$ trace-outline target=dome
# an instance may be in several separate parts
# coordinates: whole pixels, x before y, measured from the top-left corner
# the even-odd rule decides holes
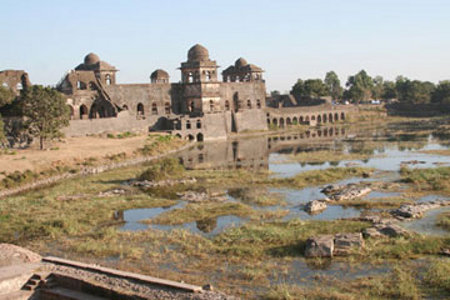
[[[158,69],[151,73],[150,77],[152,80],[155,79],[167,79],[169,78],[169,74],[165,71],[161,69]]]
[[[84,62],[86,65],[90,65],[98,63],[100,60],[99,56],[93,53],[89,53],[89,54],[85,56],[84,61]]]
[[[236,59],[235,66],[237,68],[241,68],[247,65],[248,65],[248,63],[245,59],[241,57],[241,59],[240,57],[237,61]]]
[[[199,44],[195,44],[188,52],[188,61],[202,61],[209,60],[209,53],[207,49],[203,46]]]

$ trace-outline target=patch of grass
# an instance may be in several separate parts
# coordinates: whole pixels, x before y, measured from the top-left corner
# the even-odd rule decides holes
[[[370,174],[373,170],[372,168],[354,167],[343,168],[341,167],[335,167],[322,170],[313,170],[300,173],[291,178],[279,179],[278,182],[293,186],[297,188],[303,188],[308,186],[323,185],[321,184],[331,183],[340,180],[353,177],[361,177],[367,174]]]
[[[172,225],[182,224],[200,220],[211,219],[226,215],[244,216],[248,216],[253,213],[253,209],[245,204],[239,203],[201,203],[199,204],[189,204],[183,208],[175,209],[159,215],[153,219],[142,221],[145,223]]]
[[[122,139],[137,136],[138,134],[133,132],[127,131],[122,133],[116,134],[108,133],[107,136],[107,138],[116,139]]]
[[[439,150],[424,150],[418,151],[421,153],[436,155],[446,156],[450,156],[450,149],[443,149]]]
[[[441,227],[448,231],[450,231],[450,211],[446,211],[448,212],[444,212],[438,215],[436,225]]]
[[[267,192],[267,190],[263,188],[258,188],[246,187],[244,188],[232,188],[228,190],[228,194],[233,197],[245,203],[256,204],[254,205],[262,206],[285,205],[286,203],[281,196],[276,194]]]
[[[450,245],[450,237],[445,237],[425,236],[419,235],[414,235],[407,238],[402,237],[398,238],[380,239],[370,239],[366,240],[366,257],[374,259],[410,259],[417,258],[423,255],[436,255],[440,253],[442,249]]]
[[[356,207],[368,209],[377,208],[381,208],[385,209],[394,208],[398,207],[403,204],[410,204],[414,202],[401,197],[386,197],[384,198],[374,198],[368,199],[360,198],[356,199],[339,201],[339,205],[346,207]]]
[[[147,142],[145,146],[137,150],[139,154],[147,156],[151,156],[169,151],[178,147],[185,144],[186,142],[175,136],[169,135],[148,135]]]
[[[445,194],[450,195],[450,167],[443,167],[423,169],[414,169],[406,167],[402,167],[400,171],[401,176],[403,182],[411,184],[414,190],[423,191],[433,191]]]
[[[295,219],[288,222],[280,222],[282,221],[259,223],[249,223],[237,228],[232,228],[217,236],[214,240],[221,252],[229,255],[240,256],[245,256],[253,258],[268,255],[277,257],[294,256],[302,256],[306,239],[312,236],[323,234],[334,234],[340,232],[359,232],[370,225],[368,223],[362,222],[342,220],[330,221],[303,221]]]
[[[180,175],[184,170],[184,168],[179,162],[176,158],[165,158],[154,163],[146,170],[139,175],[139,180],[143,180],[156,181]]]
[[[430,287],[436,292],[442,296],[450,296],[450,264],[448,259],[434,259],[429,266],[425,274],[424,279],[425,283]]]

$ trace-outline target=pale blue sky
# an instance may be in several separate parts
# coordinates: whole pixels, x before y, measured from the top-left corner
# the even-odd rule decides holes
[[[264,69],[268,90],[288,91],[297,78],[323,78],[328,70],[336,71],[344,84],[347,77],[364,68],[371,76],[380,75],[390,80],[401,74],[413,79],[437,81],[450,78],[450,0],[346,0],[272,1],[260,0],[184,1],[90,0],[53,0],[0,0],[0,69],[24,69],[29,72],[32,83],[55,84],[66,72],[80,63],[88,52],[95,52],[104,60],[119,68],[118,79],[120,83],[149,82],[149,75],[155,68],[162,68],[168,71],[173,82],[180,79],[178,68],[181,62],[186,60],[187,51],[194,43],[201,43],[209,49],[211,58],[224,68],[241,56]]]

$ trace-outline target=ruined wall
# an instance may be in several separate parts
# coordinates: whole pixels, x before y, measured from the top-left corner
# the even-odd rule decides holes
[[[120,112],[117,118],[103,118],[97,119],[75,120],[70,121],[69,126],[63,129],[63,133],[67,136],[81,136],[89,134],[99,134],[107,132],[143,131],[148,131],[150,127],[158,121],[159,117],[157,116],[151,116],[145,119],[139,119],[134,116],[129,115],[127,112]]]
[[[0,71],[0,85],[10,88],[17,95],[19,95],[21,89],[31,86],[31,84],[28,75],[29,74],[22,70],[3,70],[5,71]]]
[[[265,108],[266,89],[264,81],[254,81],[252,82],[229,82],[221,83],[220,88],[220,95],[222,99],[222,102],[229,101],[231,109],[236,109],[237,104],[236,101],[239,101],[241,104],[240,110],[249,109]]]
[[[155,83],[153,84],[122,84],[106,86],[104,87],[106,92],[110,97],[112,102],[121,108],[126,107],[131,115],[136,115],[138,111],[138,106],[140,103],[143,107],[143,116],[146,117],[157,115],[166,115],[166,104],[170,104],[170,113],[178,113],[181,108],[180,86],[177,84],[167,84]],[[156,110],[152,109],[156,104]]]
[[[252,109],[254,110],[245,110],[235,113],[234,118],[235,116],[236,131],[239,133],[245,131],[255,131],[266,130],[268,129],[265,112],[262,110]]]

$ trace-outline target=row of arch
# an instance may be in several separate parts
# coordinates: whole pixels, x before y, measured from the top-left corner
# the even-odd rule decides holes
[[[203,133],[197,133],[196,135],[194,134],[188,134],[183,138],[186,140],[193,141],[202,142],[204,141],[204,137]],[[176,136],[181,139],[183,139],[182,135],[179,133],[177,133]]]
[[[270,124],[281,127],[300,124],[309,124],[310,122],[325,123],[329,122],[330,123],[336,122],[341,120],[345,120],[345,113],[341,112],[340,114],[336,112],[335,114],[331,113],[327,114],[327,113],[315,115],[300,116],[297,118],[296,116],[292,117],[287,117],[273,118],[272,121],[268,115],[267,123]]]
[[[302,139],[304,139],[326,137],[340,136],[340,135],[344,136],[346,132],[345,128],[332,128],[334,127],[329,128],[319,129],[311,131],[309,130],[303,133],[292,135],[269,137],[268,140],[269,144],[273,142],[274,143],[282,141],[286,141]]]
[[[143,103],[138,103],[137,108],[137,112],[136,110],[137,116],[144,116],[145,114],[145,108]],[[157,115],[159,114],[158,107],[156,103],[152,103],[151,106],[151,115]],[[171,105],[169,102],[165,102],[167,103],[164,103],[164,112],[166,115],[171,114]],[[128,109],[129,108],[125,108],[126,106],[125,104],[124,108],[124,109]]]
[[[191,83],[201,82],[201,77],[203,77],[204,81],[208,82],[212,80],[214,75],[215,75],[215,71],[214,70],[210,71],[206,71],[204,70],[201,74],[199,71],[191,72],[187,72],[185,75],[184,82]],[[203,76],[200,75],[203,74]]]

